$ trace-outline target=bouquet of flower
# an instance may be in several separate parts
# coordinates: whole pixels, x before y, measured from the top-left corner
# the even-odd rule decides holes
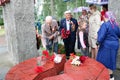
[[[69,37],[70,33],[70,31],[68,29],[67,31],[63,28],[61,31],[61,35],[62,39],[65,39]]]
[[[37,63],[38,65],[42,65],[46,64],[47,61],[54,61],[56,63],[60,63],[62,59],[61,55],[54,53],[50,54],[47,50],[43,50],[42,53],[43,54],[39,57],[37,57]]]
[[[74,56],[76,57],[72,60],[71,64],[77,66],[79,66],[81,63],[80,59],[79,61],[79,56]]]
[[[63,60],[62,59],[61,55],[57,54],[55,54],[54,61],[55,63],[59,63]]]
[[[80,64],[84,63],[87,58],[86,56],[78,56],[73,53],[71,53],[70,56],[71,64],[76,66],[80,66]]]

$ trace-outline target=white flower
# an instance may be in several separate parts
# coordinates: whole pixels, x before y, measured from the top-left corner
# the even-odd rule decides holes
[[[78,59],[81,57],[77,56],[75,58],[76,60],[80,60]]]
[[[76,61],[74,65],[77,66],[78,66],[82,63],[80,61]]]
[[[56,54],[55,55],[54,62],[56,63],[60,63],[62,59],[62,57],[60,55]]]
[[[82,63],[79,61],[79,56],[77,56],[72,60],[71,64],[77,66],[78,66]]]

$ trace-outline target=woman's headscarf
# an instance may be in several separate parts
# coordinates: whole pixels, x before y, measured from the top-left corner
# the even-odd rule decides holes
[[[113,12],[111,11],[107,11],[105,14],[105,18],[108,18],[110,22],[111,23],[113,28],[114,28],[114,24],[117,25],[118,25],[117,20],[116,22],[116,18]]]

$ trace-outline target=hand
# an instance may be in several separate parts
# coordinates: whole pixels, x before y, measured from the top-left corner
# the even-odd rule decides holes
[[[56,32],[56,28],[54,28],[56,27],[52,28],[52,32],[55,33]]]
[[[37,38],[41,36],[38,34],[36,34]]]
[[[50,40],[55,38],[53,37],[55,36],[50,36],[49,38]]]
[[[58,31],[57,33],[59,37],[60,33],[60,32]]]
[[[87,48],[83,48],[84,52],[86,49]]]
[[[97,40],[97,35],[93,38]]]

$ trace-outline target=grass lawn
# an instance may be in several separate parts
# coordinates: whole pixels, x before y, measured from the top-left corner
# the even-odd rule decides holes
[[[5,30],[4,29],[0,29],[0,36],[1,36],[5,34]]]

